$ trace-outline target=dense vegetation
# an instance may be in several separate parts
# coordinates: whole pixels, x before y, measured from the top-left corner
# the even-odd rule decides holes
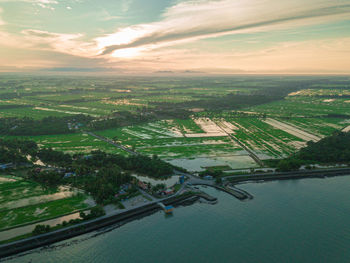
[[[72,166],[80,167],[83,171],[84,168],[95,169],[106,167],[112,167],[116,165],[125,170],[138,172],[154,178],[160,178],[165,176],[169,176],[173,171],[173,167],[169,164],[163,161],[156,156],[154,156],[151,158],[146,156],[140,155],[134,155],[126,157],[122,155],[114,154],[108,154],[104,152],[100,151],[92,151],[89,156],[85,157],[79,156]],[[78,173],[81,171],[77,171]]]
[[[350,162],[350,132],[345,133],[343,132],[336,132],[331,136],[324,138],[318,142],[314,142],[310,141],[305,148],[301,149],[299,153],[296,154],[295,158],[306,161],[325,163],[339,163]]]
[[[211,111],[232,110],[240,109],[244,107],[253,106],[270,102],[283,99],[283,97],[277,96],[260,95],[248,94],[235,94],[231,93],[225,96],[220,96],[212,98],[204,98],[200,100],[196,100],[192,101],[177,103],[156,103],[160,106],[165,107],[170,107],[173,109],[180,109],[201,108]]]
[[[39,149],[36,143],[31,141],[9,140],[0,140],[0,163],[13,163],[18,164],[29,163],[25,155],[30,154],[32,159],[39,159],[43,162],[54,167],[46,169],[35,168],[28,172],[28,178],[37,182],[47,188],[53,188],[63,184],[70,184],[84,189],[92,195],[98,203],[107,203],[113,200],[115,194],[121,185],[131,182],[132,178],[130,174],[131,170],[154,178],[163,178],[171,175],[173,171],[173,167],[156,156],[150,157],[139,155],[134,155],[127,157],[116,154],[110,154],[100,151],[93,151],[88,155],[78,154],[74,156],[50,149]],[[64,177],[67,173],[73,176],[72,178]]]
[[[104,129],[120,127],[131,125],[144,123],[150,121],[158,119],[152,114],[151,114],[146,113],[148,112],[141,109],[136,112],[138,113],[133,113],[126,111],[116,112],[105,118],[101,118],[92,120],[89,124],[88,127],[92,130],[104,130]]]
[[[292,156],[279,162],[278,165],[279,170],[284,171],[294,170],[298,169],[301,165],[306,164],[323,164],[346,163],[350,163],[350,132],[335,132],[332,136],[326,137],[317,142],[308,142],[306,147],[302,148],[299,152]]]
[[[121,185],[126,183],[130,183],[133,177],[131,177],[129,173],[124,173],[119,167],[115,165],[115,166],[104,168],[98,171],[97,176],[92,177],[91,180],[84,185],[84,189],[92,195],[96,201],[96,202],[101,204],[106,203],[110,203],[115,200],[114,196]]]
[[[14,139],[12,140],[8,140],[0,139],[0,163],[12,163],[14,164],[27,163],[28,161],[26,157],[28,155],[30,155],[36,152],[38,148],[36,143],[32,141],[26,141]]]
[[[31,136],[36,135],[63,134],[72,133],[72,130],[76,127],[82,126],[89,122],[92,118],[88,116],[84,115],[76,115],[73,117],[70,116],[66,117],[47,117],[40,120],[35,120],[31,118],[26,117],[22,118],[0,118],[0,135],[20,135],[22,136],[27,135]]]

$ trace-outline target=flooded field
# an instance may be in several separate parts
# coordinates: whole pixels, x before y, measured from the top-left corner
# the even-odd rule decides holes
[[[237,77],[222,78],[140,78],[132,79],[125,77],[116,79],[112,78],[66,79],[64,83],[58,78],[50,78],[51,86],[43,79],[23,78],[20,83],[26,87],[15,92],[12,86],[7,85],[7,81],[19,82],[10,78],[0,81],[0,117],[30,117],[40,119],[51,116],[59,117],[83,114],[92,118],[96,121],[110,119],[117,120],[111,127],[103,125],[94,131],[97,135],[103,136],[125,147],[150,156],[157,155],[162,159],[192,171],[202,171],[203,167],[226,165],[232,169],[251,168],[257,165],[249,156],[248,150],[261,160],[284,158],[304,147],[308,141],[316,141],[337,131],[349,131],[350,116],[348,78],[344,77],[328,77],[324,79],[313,77]],[[85,133],[92,127],[83,127],[79,129],[72,129],[70,134],[62,134],[19,137],[36,141],[40,147],[51,148],[69,153],[86,153],[96,150],[126,155],[130,153]],[[237,105],[242,101],[229,102],[229,106],[221,108],[228,97],[242,96],[244,100],[255,94],[269,96],[281,92],[279,99],[251,106]],[[139,115],[134,124],[126,125],[128,119]],[[172,113],[167,115],[163,111]]]

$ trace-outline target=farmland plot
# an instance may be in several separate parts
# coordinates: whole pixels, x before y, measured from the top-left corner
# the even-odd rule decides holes
[[[290,118],[287,120],[280,120],[286,122],[287,122],[294,125],[299,127],[305,131],[309,133],[315,134],[319,134],[319,136],[328,136],[332,134],[334,132],[338,130],[342,130],[343,129],[349,125],[345,119],[339,118]]]
[[[287,123],[276,120],[275,119],[267,118],[264,122],[278,129],[282,130],[299,138],[305,141],[312,141],[316,142],[320,140],[322,138],[318,136],[317,135],[311,134],[305,131],[304,131],[297,127],[293,125],[287,124]]]
[[[87,196],[81,194],[77,194],[76,190],[72,191],[63,187],[57,190],[45,190],[38,184],[34,182],[26,181],[19,177],[0,175],[0,229],[11,227],[25,223],[52,218],[61,215],[74,212],[78,210],[88,208],[89,204],[86,202]]]
[[[75,133],[71,134],[50,135],[34,136],[18,136],[15,138],[20,138],[26,140],[32,140],[36,142],[40,148],[50,148],[72,154],[77,153],[87,153],[94,150],[102,150],[108,152],[114,153],[118,153],[126,155],[127,153],[105,142],[84,133]],[[12,136],[7,137],[12,139]]]
[[[271,117],[318,117],[323,116],[325,117],[331,114],[336,114],[343,115],[345,114],[350,115],[350,108],[348,103],[349,99],[339,97],[330,101],[324,98],[307,97],[297,96],[289,96],[283,100],[270,103],[249,108],[250,111],[260,113],[265,113]]]
[[[221,165],[226,165],[231,169],[255,167],[254,161],[249,157],[247,152],[243,149],[226,134],[223,136],[224,131],[219,134],[222,136],[217,136],[217,130],[221,128],[216,125],[213,121],[206,121],[205,125],[200,126],[202,133],[197,134],[205,134],[206,136],[187,137],[187,132],[182,136],[184,129],[180,132],[180,124],[185,124],[181,121],[171,121],[167,120],[138,126],[130,126],[126,128],[116,129],[112,129],[98,132],[99,135],[105,136],[125,146],[133,147],[137,152],[151,156],[155,154],[164,160],[177,165],[187,168],[192,165],[191,172],[194,168],[200,171],[205,167]],[[185,122],[188,132],[191,126],[192,131],[198,128],[195,120]],[[235,126],[232,124],[227,124],[230,128]]]
[[[234,118],[226,120],[231,122],[234,126],[239,127],[239,130],[235,130],[235,134],[233,136],[251,150],[258,156],[262,159],[273,158],[279,158],[287,155],[294,152],[299,148],[305,145],[304,141],[298,137],[295,136],[273,126],[267,123],[262,120],[254,118]]]

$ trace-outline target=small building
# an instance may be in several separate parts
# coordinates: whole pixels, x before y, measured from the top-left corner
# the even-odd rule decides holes
[[[173,212],[174,208],[172,205],[165,206],[162,202],[159,202],[158,205],[162,208],[164,212],[168,214]]]
[[[169,195],[174,194],[174,190],[169,188],[164,191],[166,195]]]
[[[181,175],[183,176],[180,176],[179,181],[180,184],[183,184],[185,180],[185,176]]]
[[[141,189],[146,190],[148,189],[148,187],[144,182],[140,181],[139,180],[138,185]]]
[[[174,209],[175,208],[171,205],[167,205],[169,206],[165,206],[164,211],[166,213],[172,213]]]
[[[161,191],[160,190],[160,194],[158,191],[159,194],[165,196],[166,195],[170,195],[174,194],[174,190],[169,188],[168,189]]]

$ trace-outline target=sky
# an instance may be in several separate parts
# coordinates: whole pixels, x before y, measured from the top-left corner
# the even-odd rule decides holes
[[[350,74],[350,0],[146,0],[0,0],[0,72],[80,72],[134,74],[160,74],[164,73],[193,74]]]

